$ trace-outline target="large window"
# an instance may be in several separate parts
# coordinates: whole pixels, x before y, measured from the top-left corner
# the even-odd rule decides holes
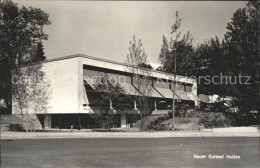
[[[122,83],[127,83],[131,84],[131,77],[129,76],[116,74],[114,73],[108,73],[107,76],[108,74],[108,79],[111,81],[121,84]]]

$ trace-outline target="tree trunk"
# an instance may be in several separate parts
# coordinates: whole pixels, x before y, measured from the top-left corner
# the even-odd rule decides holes
[[[139,98],[139,103],[140,115],[140,119],[141,123],[140,128],[140,132],[144,131],[143,130],[143,113],[142,115],[143,111],[142,113],[141,103],[141,99],[140,94],[138,98]]]
[[[173,96],[172,109],[172,131],[174,131],[174,124],[175,110],[175,90],[174,88]]]

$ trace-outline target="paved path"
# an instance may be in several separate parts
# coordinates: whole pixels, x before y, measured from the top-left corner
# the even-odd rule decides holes
[[[115,167],[120,168],[145,167],[151,167],[164,168],[164,167],[189,168],[259,168],[259,138],[247,137],[196,137],[180,137],[178,138],[98,138],[60,139],[27,139],[5,140],[1,140],[1,150],[2,168],[77,168],[100,167]],[[198,156],[207,155],[202,159],[194,158],[194,155]],[[216,158],[217,155],[222,158]],[[233,159],[227,158],[233,156]]]
[[[257,132],[255,133],[259,132],[259,129],[260,127],[258,126],[251,127],[253,126],[249,127],[229,127],[221,128],[205,129],[201,131],[209,131],[223,133],[231,133],[229,132],[236,133],[250,133]]]
[[[78,132],[13,132],[11,131],[1,132],[1,139],[26,139],[57,138],[111,138],[151,138],[172,137],[260,137],[259,131],[251,132],[211,132],[209,129],[208,131],[196,132],[195,131],[189,132],[170,132],[172,131],[164,132],[86,132],[82,131]]]

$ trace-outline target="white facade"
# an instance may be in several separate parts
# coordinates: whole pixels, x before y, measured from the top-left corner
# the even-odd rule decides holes
[[[84,66],[89,66],[103,69],[112,70],[115,72],[128,73],[126,65],[124,63],[120,63],[112,61],[79,54],[77,55],[68,56],[49,60],[43,62],[42,69],[45,74],[45,79],[49,82],[50,86],[50,90],[48,107],[49,107],[46,113],[44,113],[44,118],[43,120],[45,128],[53,127],[52,122],[53,120],[57,123],[57,114],[69,115],[73,114],[77,115],[82,114],[90,114],[94,112],[89,105],[89,99],[84,86],[83,79]],[[182,76],[176,75],[176,81],[192,85],[190,93],[197,95],[197,84],[194,79]],[[166,74],[158,71],[152,70],[151,77],[156,78],[167,80],[172,80],[174,75],[170,74]],[[121,127],[128,127],[130,123],[127,123],[125,115],[121,115]],[[159,88],[156,94],[161,96],[157,98],[171,98],[163,96],[163,92],[159,93]],[[171,90],[168,88],[167,92],[168,91],[170,95]],[[128,83],[126,86],[133,85]],[[83,107],[83,104],[88,105]],[[160,89],[162,91],[166,89],[164,89]],[[195,100],[195,106],[197,103]],[[132,109],[136,111],[138,109]]]
[[[51,91],[49,97],[49,107],[50,107],[47,113],[51,114],[68,113],[78,113],[79,111],[79,58],[75,57],[77,58],[65,59],[57,61],[50,61],[43,63],[43,69],[42,69],[45,73],[46,80],[47,79],[50,83],[50,87]]]

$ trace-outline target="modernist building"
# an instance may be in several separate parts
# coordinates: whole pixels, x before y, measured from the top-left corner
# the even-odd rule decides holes
[[[50,82],[50,87],[51,91],[48,111],[43,116],[41,121],[45,128],[70,127],[70,125],[79,126],[79,125],[83,128],[92,128],[95,122],[90,117],[95,111],[94,104],[92,104],[92,100],[95,96],[95,90],[94,83],[96,76],[104,75],[105,74],[109,77],[113,78],[115,82],[120,82],[120,84],[125,90],[129,96],[134,96],[140,94],[134,82],[132,75],[128,70],[126,64],[104,59],[79,54],[48,60],[43,63],[43,71],[45,72],[45,76]],[[176,93],[175,98],[177,103],[187,103],[195,106],[198,100],[197,95],[197,84],[194,79],[183,76],[176,75],[176,81],[179,82],[175,85],[172,85],[173,75],[163,73],[163,72],[152,70],[150,77],[152,85],[150,94],[149,96],[150,100],[154,102],[152,106],[151,114],[161,114],[169,111],[173,95],[173,86],[176,86]],[[119,114],[115,111],[114,111],[118,118],[118,123],[115,127],[128,127],[129,125],[126,119],[126,115],[129,113],[138,113],[138,104],[134,101],[128,101],[132,106],[123,114]],[[113,102],[111,102],[111,106],[113,106]]]

